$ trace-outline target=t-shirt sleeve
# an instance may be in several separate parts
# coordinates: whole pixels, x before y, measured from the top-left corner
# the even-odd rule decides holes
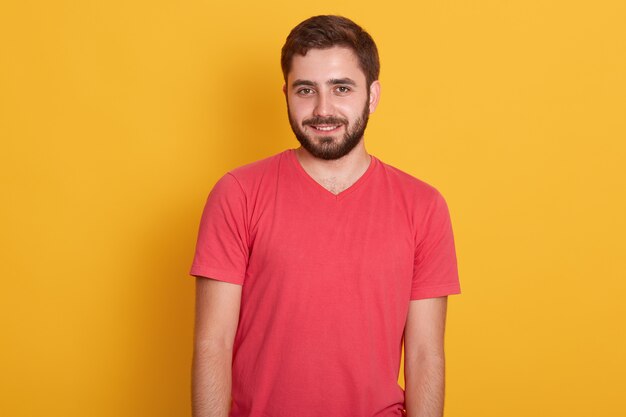
[[[232,174],[225,174],[216,184],[208,196],[201,218],[197,240],[195,254],[189,275],[209,278],[243,285],[249,253],[246,213],[246,199],[241,185]]]
[[[460,293],[460,287],[454,241],[450,217],[447,205],[442,195],[438,191],[428,207],[421,223],[420,231],[417,236],[414,264],[414,272],[411,293],[411,300],[438,297]]]

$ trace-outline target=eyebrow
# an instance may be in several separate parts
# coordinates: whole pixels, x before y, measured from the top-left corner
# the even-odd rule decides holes
[[[343,84],[347,85],[356,86],[356,82],[355,81],[351,79],[346,77],[346,78],[335,79],[331,79],[327,81],[328,86],[329,85],[334,85]]]
[[[298,79],[299,80],[295,80],[292,84],[292,88],[294,88],[300,86],[315,86],[318,84],[308,80],[304,80]]]
[[[347,78],[330,79],[325,83],[328,85],[337,85],[342,84],[347,85],[356,86],[356,82],[350,78],[345,77]],[[310,86],[314,87],[318,85],[318,84],[314,82],[309,80],[305,80],[297,79],[292,84],[292,88],[300,86]]]

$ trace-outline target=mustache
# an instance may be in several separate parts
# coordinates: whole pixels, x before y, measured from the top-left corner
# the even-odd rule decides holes
[[[304,120],[302,123],[303,126],[312,125],[321,125],[325,124],[329,125],[333,125],[337,124],[346,125],[348,124],[348,120],[343,118],[335,117],[334,116],[324,117],[317,116]]]

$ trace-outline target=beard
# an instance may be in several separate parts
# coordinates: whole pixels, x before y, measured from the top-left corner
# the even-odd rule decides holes
[[[324,124],[333,125],[337,124],[343,125],[346,131],[341,139],[336,139],[332,136],[320,137],[318,143],[305,133],[295,120],[291,116],[288,104],[288,115],[291,128],[302,147],[315,157],[326,160],[335,160],[343,157],[353,150],[360,141],[364,134],[369,118],[369,96],[360,117],[354,121],[352,127],[347,119],[330,116],[328,117],[320,117],[318,116],[306,119],[302,122],[302,126],[307,126]],[[324,133],[320,131],[320,136]]]

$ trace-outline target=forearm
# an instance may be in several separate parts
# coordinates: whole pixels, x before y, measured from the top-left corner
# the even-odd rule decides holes
[[[218,348],[199,345],[194,348],[192,371],[192,413],[193,417],[228,417],[231,403],[232,369],[232,350],[224,348]]]
[[[407,417],[442,417],[443,413],[445,384],[445,360],[443,355],[434,355],[427,357],[405,358],[405,380],[406,384],[405,397],[405,406],[407,413]]]

